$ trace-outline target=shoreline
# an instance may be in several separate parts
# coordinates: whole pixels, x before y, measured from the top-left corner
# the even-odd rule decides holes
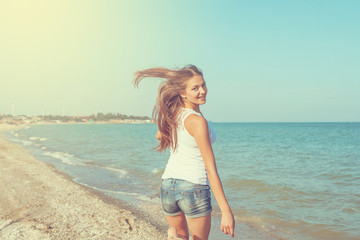
[[[35,158],[29,151],[14,143],[9,142],[1,133],[1,132],[15,130],[22,126],[8,126],[0,125],[0,188],[2,195],[0,199],[0,239],[103,239],[166,239],[166,231],[160,225],[156,226],[147,216],[132,208],[119,200],[110,197],[96,190],[74,182],[72,177],[58,170],[51,165]]]
[[[34,216],[40,211],[38,206],[28,203],[28,207],[26,213],[14,218],[6,214],[3,214],[4,201],[9,201],[9,194],[5,194],[0,200],[0,239],[65,239],[108,239],[157,239],[155,240],[167,239],[167,230],[168,226],[163,215],[160,202],[155,204],[152,202],[129,202],[88,185],[76,182],[76,177],[62,171],[50,163],[41,160],[33,155],[30,150],[19,144],[11,142],[1,133],[4,132],[21,129],[35,124],[11,125],[0,124],[0,165],[7,168],[3,159],[6,154],[6,148],[10,148],[11,153],[6,157],[14,158],[19,161],[30,161],[30,166],[25,164],[21,164],[16,167],[21,172],[29,168],[39,170],[36,166],[40,165],[52,174],[41,172],[41,174],[51,178],[52,185],[59,178],[67,183],[59,186],[61,192],[66,192],[71,197],[66,210],[57,205],[56,209],[52,209],[52,212],[63,211],[60,218],[55,218],[57,222],[62,222],[59,227],[53,225],[54,220],[49,222],[47,218]],[[234,239],[248,240],[252,239],[263,240],[273,240],[284,239],[275,236],[271,233],[255,226],[250,222],[245,222],[241,220],[236,220],[235,238],[224,235],[220,230],[220,218],[218,206],[213,206],[214,210],[212,216],[212,225],[209,239]],[[5,193],[9,192],[6,182],[30,182],[27,186],[23,186],[17,192],[23,193],[16,198],[24,199],[29,198],[29,193],[23,194],[24,191],[31,191],[37,194],[35,198],[35,202],[53,202],[62,197],[58,194],[49,194],[48,190],[40,189],[28,179],[16,178],[19,173],[14,171],[8,175],[0,168],[0,190]],[[81,233],[73,220],[73,214],[76,210],[78,222],[85,223],[80,228],[86,229],[98,227],[98,232],[86,236],[78,235]],[[39,226],[47,226],[45,229],[37,233],[33,238],[21,235],[24,229],[29,228],[38,230]],[[94,210],[94,204],[96,205],[97,211],[105,212],[99,220],[94,223],[92,215],[86,214]],[[81,206],[81,213],[86,213],[80,215],[77,204],[72,198],[79,200],[89,198],[89,201],[94,203]],[[69,189],[76,189],[75,192],[82,192],[74,197],[71,193]],[[108,224],[101,231],[97,225],[98,221],[101,225]],[[13,207],[12,212],[20,212],[24,210]],[[126,222],[114,224],[119,218]],[[37,195],[42,193],[47,196],[45,199]],[[30,215],[32,219],[30,227],[28,225]],[[37,185],[46,185],[46,180]],[[65,235],[58,234],[65,229]],[[98,208],[99,201],[103,207]],[[119,230],[120,226],[124,227],[122,231]],[[115,218],[116,212],[121,212]],[[27,229],[25,234],[29,234]],[[12,178],[12,181],[6,178]],[[98,213],[94,215],[102,215]],[[137,229],[134,225],[138,225]],[[109,216],[107,215],[110,210]]]

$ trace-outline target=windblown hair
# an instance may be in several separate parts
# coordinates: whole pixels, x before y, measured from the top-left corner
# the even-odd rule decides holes
[[[187,80],[197,75],[203,76],[202,71],[193,65],[187,65],[180,69],[171,70],[164,68],[153,68],[134,72],[135,78],[133,81],[134,86],[138,87],[139,82],[145,77],[156,78],[161,78],[166,79],[159,85],[157,100],[152,113],[153,121],[157,123],[161,136],[160,142],[156,149],[160,152],[164,151],[168,148],[176,149],[177,143],[177,131],[179,114],[183,104],[182,98],[179,94],[185,90]]]

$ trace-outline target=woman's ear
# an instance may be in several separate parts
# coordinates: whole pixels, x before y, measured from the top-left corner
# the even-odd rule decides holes
[[[182,93],[180,93],[181,98],[186,99],[186,96]]]

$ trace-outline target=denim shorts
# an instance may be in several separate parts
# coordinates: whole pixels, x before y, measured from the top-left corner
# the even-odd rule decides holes
[[[211,196],[210,187],[206,185],[195,184],[185,180],[169,178],[170,179],[163,179],[160,191],[162,206],[164,213],[169,216],[175,216],[184,213],[187,218],[193,218],[202,217],[207,215],[211,213],[212,209],[211,204]]]

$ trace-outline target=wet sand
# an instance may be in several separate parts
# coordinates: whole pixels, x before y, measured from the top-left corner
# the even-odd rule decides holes
[[[131,211],[121,207],[121,203],[98,193],[88,188],[73,182],[70,177],[61,173],[50,165],[35,158],[25,149],[13,143],[8,142],[5,138],[0,135],[0,239],[27,239],[34,239],[38,240],[47,239],[55,240],[72,239],[129,239],[133,240],[142,239],[166,239],[166,231],[155,226],[145,219]],[[0,125],[0,132],[18,128],[18,126]]]

